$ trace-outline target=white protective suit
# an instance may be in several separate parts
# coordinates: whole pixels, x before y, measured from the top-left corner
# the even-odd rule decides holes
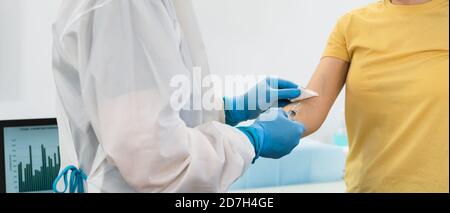
[[[168,86],[172,77],[179,74],[191,76],[193,66],[201,66],[205,75],[208,67],[204,48],[197,25],[190,0],[91,0],[64,0],[58,19],[54,26],[54,73],[59,99],[58,121],[60,132],[60,144],[63,170],[66,166],[73,165],[84,171],[88,177],[86,187],[88,192],[223,192],[244,173],[254,157],[254,149],[247,137],[237,129],[224,124],[224,111],[176,111],[169,105],[171,92],[175,89]]]

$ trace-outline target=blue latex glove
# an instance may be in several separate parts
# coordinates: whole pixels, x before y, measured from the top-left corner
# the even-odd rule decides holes
[[[305,131],[304,125],[294,121],[289,120],[287,113],[283,110],[274,108],[263,114],[253,125],[246,127],[239,127],[238,129],[248,136],[255,149],[256,156],[254,160],[261,157],[276,159],[282,158],[292,152],[292,151],[299,143]],[[267,117],[271,117],[273,119],[267,119]]]
[[[262,113],[273,107],[284,107],[290,104],[290,100],[298,97],[301,95],[301,91],[295,83],[286,80],[275,78],[267,78],[267,79],[258,83],[255,87],[251,89],[245,94],[241,96],[230,98],[226,97],[224,98],[225,108],[225,116],[227,125],[235,126],[241,122],[249,120],[256,119]]]

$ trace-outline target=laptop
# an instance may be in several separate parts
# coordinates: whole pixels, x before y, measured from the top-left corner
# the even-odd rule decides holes
[[[29,120],[14,120],[0,121],[0,193],[51,193],[53,180],[57,177],[60,167],[60,156],[58,136],[58,129],[56,119],[33,119]]]

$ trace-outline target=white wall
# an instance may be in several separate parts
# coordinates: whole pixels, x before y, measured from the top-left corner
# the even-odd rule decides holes
[[[57,0],[0,0],[0,119],[11,119],[55,117],[55,92],[51,69],[51,24],[57,9]]]
[[[194,0],[195,5],[203,32],[212,70],[217,74],[229,73],[234,74],[270,74],[294,80],[302,85],[306,85],[313,72],[323,50],[327,38],[338,17],[350,9],[364,5],[373,0],[343,0],[339,1],[331,0]],[[49,117],[55,116],[55,93],[51,70],[51,24],[56,12],[59,0],[0,0],[0,119],[34,118]],[[324,141],[330,141],[332,132],[336,129],[343,105],[341,97],[324,127],[314,138]]]

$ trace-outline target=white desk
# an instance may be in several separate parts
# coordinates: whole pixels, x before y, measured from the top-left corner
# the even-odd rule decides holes
[[[267,188],[261,188],[242,190],[230,191],[233,193],[344,193],[346,192],[346,188],[345,184],[342,180],[341,182],[321,183],[313,184],[309,184],[295,185],[279,187]]]

